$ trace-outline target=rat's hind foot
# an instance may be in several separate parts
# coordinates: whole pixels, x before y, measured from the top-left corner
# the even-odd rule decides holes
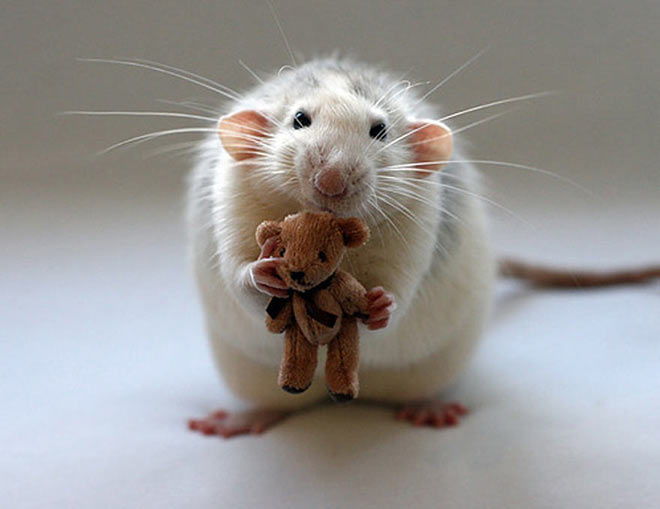
[[[455,402],[447,403],[432,400],[420,403],[413,403],[404,405],[397,411],[396,416],[398,420],[406,420],[417,426],[429,426],[439,428],[459,425],[460,417],[468,414],[468,409],[460,403]]]
[[[190,419],[188,422],[189,429],[200,432],[205,435],[216,435],[228,438],[242,434],[259,434],[287,417],[291,412],[279,410],[260,409],[238,412],[229,412],[221,410],[214,412],[205,418],[199,419]]]

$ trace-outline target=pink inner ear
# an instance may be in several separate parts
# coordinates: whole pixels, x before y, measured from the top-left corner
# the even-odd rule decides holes
[[[227,116],[221,118],[218,127],[219,135],[223,146],[233,159],[240,161],[257,156],[261,146],[261,140],[267,136],[270,123],[264,115],[254,110],[246,110]]]
[[[409,127],[413,132],[410,136],[410,145],[415,155],[415,163],[430,163],[417,166],[415,167],[419,170],[418,175],[423,176],[428,176],[430,171],[436,171],[441,169],[444,164],[451,156],[453,145],[453,138],[450,129],[443,124],[433,121],[418,121],[410,124]]]

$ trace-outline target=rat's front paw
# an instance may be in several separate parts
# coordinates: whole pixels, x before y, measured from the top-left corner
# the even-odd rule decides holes
[[[394,295],[383,288],[379,286],[368,291],[366,295],[368,300],[368,318],[363,321],[367,324],[369,330],[376,330],[385,328],[388,324],[391,314],[396,309],[396,304]]]
[[[281,260],[277,258],[266,258],[256,261],[249,265],[248,270],[249,276],[253,286],[261,292],[271,296],[284,298],[288,296],[288,286],[279,276],[277,272],[277,267]]]
[[[276,246],[276,241],[272,238],[265,242],[258,260],[252,263],[248,267],[248,273],[250,281],[255,288],[268,295],[284,298],[288,296],[288,285],[279,277],[277,269],[282,262],[282,258],[273,257]]]

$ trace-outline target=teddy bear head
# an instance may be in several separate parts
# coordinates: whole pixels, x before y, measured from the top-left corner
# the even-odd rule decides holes
[[[283,263],[278,266],[278,274],[287,285],[295,290],[304,292],[320,284],[329,278],[337,269],[347,248],[359,247],[368,240],[369,230],[365,222],[358,218],[338,218],[328,212],[302,212],[286,217],[282,222],[264,221],[257,227],[256,238],[260,248],[271,238],[275,239],[275,246],[274,256],[283,258]]]

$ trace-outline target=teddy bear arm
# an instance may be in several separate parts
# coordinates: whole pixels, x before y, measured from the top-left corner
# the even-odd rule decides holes
[[[290,324],[293,312],[291,300],[289,299],[284,304],[282,308],[277,313],[275,317],[273,317],[268,313],[266,317],[266,325],[268,330],[273,333],[282,333],[287,327]]]
[[[355,277],[348,273],[340,270],[336,274],[330,287],[330,291],[341,307],[344,313],[348,315],[354,315],[359,314],[364,315],[368,314],[368,300],[366,296],[367,291],[364,287]]]

